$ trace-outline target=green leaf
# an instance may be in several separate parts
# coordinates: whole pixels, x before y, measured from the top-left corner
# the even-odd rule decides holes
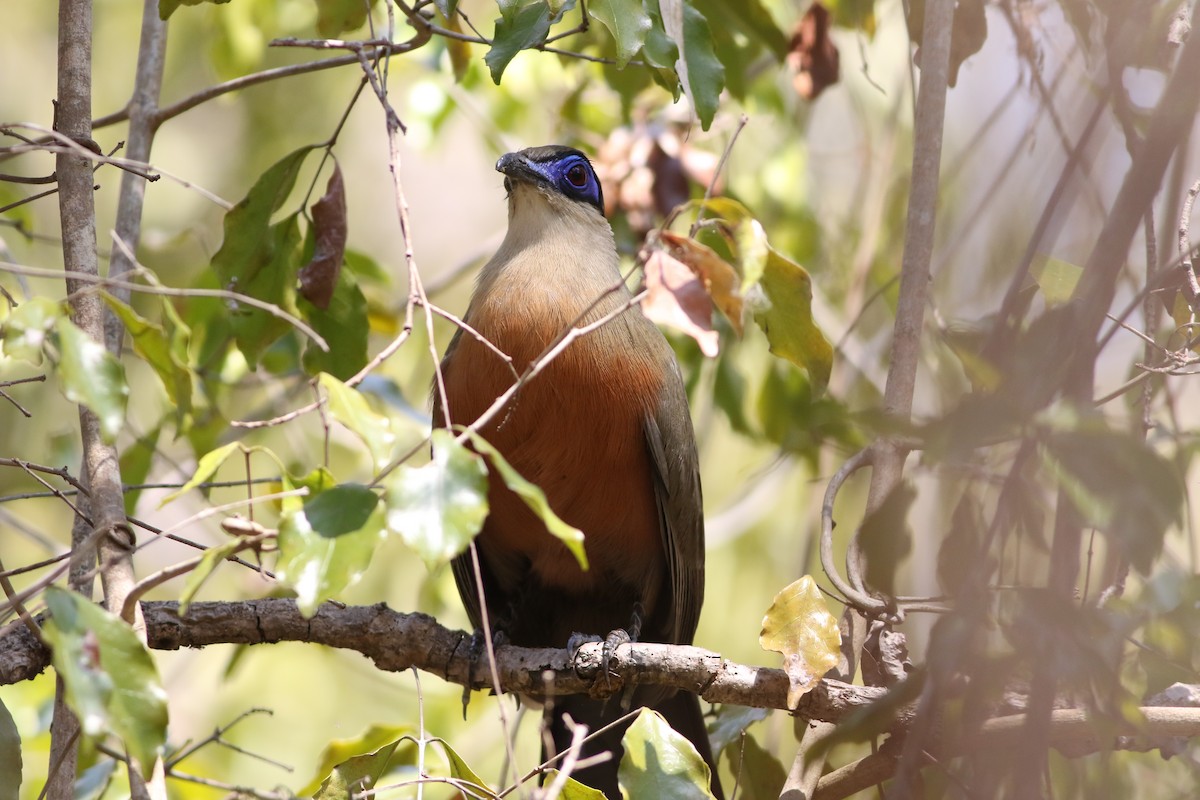
[[[197,566],[189,573],[179,598],[178,614],[181,618],[186,615],[192,601],[198,591],[218,565],[240,550],[244,545],[244,540],[239,536],[221,544],[207,548]]]
[[[728,747],[739,741],[750,725],[766,718],[771,711],[765,709],[725,704],[716,709],[715,720],[709,724],[709,736],[714,754],[718,755]]]
[[[701,800],[712,798],[710,790],[710,770],[689,740],[672,729],[661,714],[644,707],[622,738],[624,754],[618,769],[618,781],[624,798],[697,798]]]
[[[97,417],[103,439],[111,443],[124,426],[125,413],[129,392],[122,365],[101,343],[96,341],[64,316],[55,322],[59,353],[58,373],[62,381],[62,390],[68,400],[87,406]]]
[[[369,488],[361,484],[348,483],[337,486],[308,499],[304,504],[304,511],[309,522],[318,533],[328,538],[333,538],[359,530],[364,526],[378,504],[379,496]]]
[[[481,454],[487,457],[493,469],[499,474],[507,487],[523,500],[526,504],[545,525],[548,531],[565,545],[576,558],[582,569],[589,569],[584,546],[584,535],[582,531],[566,523],[554,512],[541,488],[526,479],[504,459],[500,452],[477,433],[472,432],[471,437],[472,447]]]
[[[194,489],[201,484],[210,480],[220,466],[233,452],[244,449],[239,442],[231,442],[204,455],[198,461],[197,467],[191,478],[178,490],[167,495],[159,504],[160,508],[182,495]]]
[[[722,9],[721,21],[728,20],[738,29],[755,38],[773,52],[776,58],[782,61],[789,49],[789,37],[779,28],[770,12],[760,0],[709,0],[697,4],[707,8]],[[710,23],[716,25],[719,21],[709,16]]]
[[[362,514],[365,504],[361,492],[366,487],[353,487],[336,495],[332,502],[312,505],[323,493],[336,492],[339,486],[309,497],[302,505],[297,498],[286,498],[283,503],[283,513],[279,528],[278,544],[280,554],[276,570],[278,578],[296,591],[298,608],[305,617],[311,617],[322,603],[357,582],[368,566],[383,533],[384,519],[383,512]],[[337,498],[354,497],[351,509],[343,516],[336,511]],[[326,473],[320,469],[316,474],[319,481],[324,484]],[[350,528],[346,526],[361,521],[360,527]],[[315,508],[314,518],[309,516],[309,508]],[[292,486],[292,479],[288,478],[284,484]],[[323,530],[319,525],[331,526]]]
[[[20,734],[10,713],[0,697],[0,777],[5,778],[0,783],[0,800],[18,800],[22,774],[22,755]]]
[[[681,0],[658,0],[666,33],[675,43],[682,55],[675,65],[681,83],[704,130],[708,130],[717,110],[719,97],[724,85],[725,75],[723,66],[715,54],[712,35],[705,16],[692,5]]]
[[[113,733],[120,738],[145,777],[149,776],[165,743],[167,720],[166,694],[161,684],[152,658],[131,627],[122,620],[88,601],[79,594],[50,586],[45,593],[45,600],[52,616],[42,630],[52,649],[52,661],[66,688],[68,703],[79,719],[84,734],[94,739]]]
[[[435,739],[442,749],[447,759],[451,776],[459,781],[465,782],[468,786],[462,788],[474,788],[485,796],[492,794],[488,786],[456,751],[444,739]]]
[[[606,800],[606,795],[602,791],[587,786],[568,776],[558,797],[564,800]],[[544,785],[549,786],[557,779],[559,771],[555,769],[547,769]]]
[[[167,20],[176,9],[182,6],[196,6],[208,3],[216,5],[228,3],[232,0],[159,0],[159,15],[161,20]]]
[[[303,319],[310,324],[329,346],[328,353],[310,340],[306,342],[302,360],[305,371],[314,376],[324,371],[343,381],[356,374],[368,361],[368,342],[370,319],[367,302],[353,275],[343,268],[339,273],[331,300],[327,308],[322,311],[304,298],[298,298],[298,306]]]
[[[1046,258],[1035,264],[1032,271],[1047,305],[1054,306],[1065,304],[1070,300],[1082,273],[1082,267],[1056,258]]]
[[[318,384],[325,392],[328,399],[328,411],[333,418],[359,437],[370,450],[376,467],[389,462],[397,438],[392,429],[392,419],[373,411],[362,394],[328,373],[318,375]]]
[[[1167,529],[1179,522],[1184,490],[1179,474],[1171,464],[1142,441],[1127,434],[1100,429],[1081,429],[1056,432],[1047,441],[1048,452],[1060,468],[1058,472],[1063,485],[1073,496],[1077,507],[1088,524],[1101,530],[1140,573],[1147,574],[1160,553]]]
[[[294,305],[295,285],[299,264],[299,229],[297,213],[274,225],[270,221],[290,195],[305,158],[313,148],[306,146],[291,153],[264,172],[244,199],[226,214],[224,221],[224,239],[221,247],[213,257],[212,266],[224,287],[288,309]],[[231,322],[237,344],[251,366],[255,366],[262,353],[291,326],[288,322],[261,309],[239,306],[234,311]]]
[[[516,54],[522,50],[540,45],[544,42],[551,26],[561,21],[564,13],[574,7],[575,0],[556,3],[557,9],[547,0],[498,0],[501,17],[496,20],[492,46],[484,58],[494,82],[499,85],[504,71]]]
[[[647,32],[651,26],[651,21],[645,10],[641,0],[593,0],[588,6],[588,13],[608,29],[616,43],[617,49],[617,68],[624,68],[643,46]]]
[[[150,322],[138,314],[132,307],[106,292],[101,292],[102,296],[110,308],[121,321],[131,337],[134,351],[148,363],[159,378],[176,412],[176,417],[181,423],[185,416],[190,413],[194,372],[189,367],[186,360],[186,340],[182,347],[172,342],[163,327]]]
[[[671,92],[675,102],[680,98],[681,89],[675,67],[679,52],[674,41],[667,35],[657,0],[644,0],[644,7],[651,21],[651,27],[646,34],[642,54],[645,60],[652,67],[651,74],[655,81]]]
[[[807,370],[811,380],[818,391],[823,391],[829,380],[833,354],[831,346],[813,320],[811,278],[804,268],[770,248],[761,283],[769,305],[755,314],[755,320],[766,334],[771,352]]]
[[[356,30],[365,24],[369,10],[368,6],[374,7],[378,0],[370,0],[369,4],[363,0],[315,0],[317,7],[317,31],[322,37],[329,38],[336,37],[345,32]]]
[[[137,439],[133,444],[122,449],[120,455],[120,474],[123,482],[127,485],[140,484],[145,481],[157,452],[157,446],[162,428],[161,420],[153,429]],[[124,494],[124,502],[126,515],[133,514],[141,493],[142,489],[127,489]]]
[[[62,304],[44,297],[34,297],[13,308],[0,326],[2,350],[5,355],[25,360],[35,365],[41,365],[43,358],[43,349],[47,335],[54,327],[59,318],[64,317],[64,309]]]
[[[746,735],[724,750],[733,774],[739,776],[738,787],[739,791],[738,796],[744,800],[776,800],[781,794],[788,775],[779,760],[762,748],[752,736]]]
[[[877,19],[874,11],[875,5],[875,0],[826,0],[826,4],[831,12],[835,23],[839,27],[861,29],[869,38],[873,38],[877,25]],[[1066,3],[1067,7],[1075,7],[1076,3]]]
[[[439,429],[432,432],[432,461],[420,467],[400,466],[387,479],[387,527],[401,537],[432,569],[444,564],[463,551],[481,528],[487,513],[487,470],[482,458],[457,442],[450,432]]]
[[[411,734],[412,730],[410,726],[387,726],[373,725],[357,737],[346,739],[336,739],[329,742],[322,751],[314,778],[298,792],[298,796],[312,796],[322,788],[322,784],[334,771],[336,767],[359,757],[374,755],[388,749],[389,755],[406,735]]]

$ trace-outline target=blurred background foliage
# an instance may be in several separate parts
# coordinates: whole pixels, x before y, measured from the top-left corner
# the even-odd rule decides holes
[[[617,42],[600,23],[555,43],[569,53],[520,51],[495,84],[484,46],[442,38],[389,61],[386,86],[405,127],[400,156],[417,263],[433,302],[457,314],[464,311],[474,271],[498,245],[505,225],[504,191],[492,164],[504,152],[547,142],[572,143],[595,155],[620,246],[631,262],[643,238],[676,204],[702,196],[743,114],[748,118],[716,186],[748,207],[774,246],[812,275],[814,317],[837,350],[828,391],[817,391],[805,372],[768,354],[763,332],[751,325],[741,340],[719,319],[722,353],[707,360],[692,340],[671,334],[689,387],[700,446],[708,528],[708,598],[696,642],[738,662],[776,664],[757,643],[759,621],[780,586],[817,569],[816,534],[824,482],[849,454],[888,430],[877,413],[887,371],[908,194],[915,76],[905,5],[897,0],[830,1],[825,46],[798,47],[808,2],[696,0],[688,8],[706,19],[726,87],[709,124],[701,124],[668,70],[637,64],[621,69],[580,57],[621,58]],[[883,523],[912,537],[892,556],[875,558],[871,578],[906,596],[953,596],[1007,490],[1002,527],[1015,533],[985,551],[996,612],[970,645],[942,638],[943,648],[984,673],[1006,653],[1039,659],[1031,619],[1073,629],[1077,616],[1056,616],[1016,587],[1044,585],[1056,481],[1065,475],[1085,503],[1114,505],[1093,528],[1126,532],[1088,540],[1085,600],[1112,583],[1121,552],[1139,568],[1124,596],[1095,614],[1097,637],[1061,647],[1065,675],[1095,666],[1081,681],[1117,709],[1178,681],[1196,682],[1197,554],[1190,509],[1174,510],[1194,452],[1194,382],[1152,376],[1150,410],[1144,413],[1139,387],[1087,414],[1055,401],[986,393],[1001,385],[1029,386],[1058,365],[1037,361],[1037,344],[1062,332],[1032,325],[1014,366],[983,357],[979,348],[1065,163],[1098,103],[1100,120],[1034,254],[1036,280],[1018,287],[1037,313],[1054,305],[1055,264],[1084,264],[1130,162],[1125,136],[1105,93],[1106,32],[1119,31],[1131,53],[1120,76],[1127,118],[1137,130],[1159,98],[1169,63],[1157,58],[1175,3],[1001,0],[963,4],[955,24],[955,86],[949,93],[932,290],[916,402],[917,429],[930,450],[911,464],[912,501]],[[154,653],[170,699],[170,743],[200,739],[250,708],[261,708],[225,736],[254,754],[205,746],[180,769],[259,788],[304,786],[329,740],[355,736],[371,724],[412,725],[423,701],[426,728],[448,740],[485,777],[497,776],[502,752],[494,700],[477,693],[464,724],[456,685],[379,672],[355,654],[287,645]],[[266,348],[255,371],[232,345],[227,301],[191,297],[173,303],[191,331],[183,359],[195,376],[189,411],[170,398],[145,360],[126,350],[129,407],[119,440],[126,483],[162,485],[130,493],[130,514],[209,546],[224,542],[217,517],[189,522],[193,513],[246,496],[242,485],[189,493],[162,509],[159,501],[194,473],[198,457],[234,439],[272,449],[295,476],[325,464],[339,480],[368,482],[376,471],[360,439],[312,414],[278,427],[245,431],[228,422],[268,418],[311,401],[302,337],[290,331]],[[346,113],[363,77],[354,64],[229,92],[163,123],[150,162],[233,204],[288,153],[338,137],[332,150],[346,186],[349,270],[363,294],[372,355],[403,327],[408,288],[381,109],[368,89]],[[224,80],[325,54],[269,44],[282,37],[374,38],[386,29],[387,8],[375,2],[368,24],[343,31],[330,4],[303,0],[239,0],[177,8],[171,17],[163,106]],[[227,240],[224,208],[186,186],[163,178],[148,188],[138,259],[167,287],[217,287],[214,258]],[[51,123],[55,60],[55,4],[11,2],[4,11],[0,121]],[[1195,790],[1197,753],[1188,748],[1178,759],[1115,753],[1051,761],[1055,796],[1185,797]],[[448,569],[432,573],[396,539],[387,539],[339,601],[429,612],[450,627],[467,627]],[[359,388],[396,433],[395,453],[421,443],[434,361],[454,330],[439,318],[430,344],[423,326]],[[38,562],[68,545],[71,511],[18,469],[0,470],[0,548],[7,568]],[[0,453],[56,466],[80,463],[75,409],[52,384],[11,389],[32,416],[0,403]],[[99,116],[121,109],[132,90],[140,9],[134,3],[96,0],[94,110]],[[53,674],[0,690],[25,743],[24,797],[37,797],[47,766]],[[59,266],[57,206],[48,198],[0,214],[0,261],[46,267]],[[1171,262],[1178,209],[1196,166],[1195,143],[1175,161],[1156,207],[1158,262]],[[1096,362],[1097,397],[1135,376],[1143,341],[1119,330]],[[304,210],[323,193],[331,167],[315,155],[303,160],[272,221]],[[199,592],[200,599],[255,597],[278,590],[252,571],[227,564]],[[796,748],[790,719],[778,712],[750,731],[786,768]],[[118,172],[97,172],[99,247],[110,254]],[[866,482],[856,477],[837,501],[839,548],[862,521]],[[229,459],[213,477],[231,482],[280,476],[276,463],[256,455]],[[147,573],[193,555],[182,545],[156,539],[138,552],[138,571]],[[915,661],[937,658],[931,616],[913,614],[904,628]],[[0,273],[0,284],[17,297],[62,297],[58,280]],[[494,0],[461,0],[454,25],[493,35]],[[1132,249],[1114,307],[1123,309],[1146,283],[1141,239]],[[2,171],[48,175],[53,158],[30,154]],[[133,310],[161,324],[162,300],[135,293]],[[2,358],[0,381],[38,373],[26,362]],[[1139,42],[1123,21],[1141,13],[1158,40]],[[106,153],[122,139],[123,124],[99,128],[94,135]],[[173,797],[216,798],[215,790],[174,781]],[[833,767],[862,755],[864,745],[847,742],[831,751]],[[829,65],[829,42],[840,61],[840,81],[813,88]],[[536,757],[535,725],[525,724],[520,740],[525,763]],[[0,207],[26,196],[28,187],[0,182]],[[1167,341],[1137,307],[1128,324]],[[930,769],[928,797],[957,780]],[[550,31],[569,30],[581,19],[576,6]],[[255,519],[273,525],[280,509],[263,505]],[[182,578],[151,595],[178,598]],[[411,34],[397,11],[397,42]]]

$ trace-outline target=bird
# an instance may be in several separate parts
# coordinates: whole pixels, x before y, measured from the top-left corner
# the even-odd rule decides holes
[[[475,542],[489,623],[513,645],[560,648],[582,635],[673,644],[693,643],[704,594],[704,526],[699,461],[684,383],[672,350],[664,335],[636,306],[622,276],[612,228],[605,216],[601,184],[586,154],[569,146],[547,145],[505,154],[495,163],[507,193],[508,229],[496,254],[481,268],[468,308],[440,363],[441,387],[434,386],[434,420],[440,427],[476,421],[536,361],[571,329],[613,317],[574,340],[526,383],[480,432],[522,476],[541,487],[557,516],[584,532],[587,570],[492,469],[488,486],[489,513]],[[697,695],[641,685],[625,698],[631,707],[652,707],[691,742],[710,767],[712,793],[723,798]],[[561,752],[572,742],[565,716],[595,731],[627,713],[620,699],[560,696],[545,705],[554,752]],[[625,723],[583,745],[582,757],[611,751],[611,760],[573,772],[571,777],[620,799],[617,775]],[[470,551],[451,562],[456,585],[472,624],[480,631],[484,622]]]

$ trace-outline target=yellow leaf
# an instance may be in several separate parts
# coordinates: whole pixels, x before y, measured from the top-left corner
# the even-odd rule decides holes
[[[806,575],[783,589],[776,596],[763,620],[759,643],[764,649],[782,653],[784,657],[784,667],[790,682],[788,697],[789,708],[795,709],[803,695],[815,687],[824,674],[837,664],[839,656],[840,634],[836,619],[828,610],[824,599],[812,577]]]

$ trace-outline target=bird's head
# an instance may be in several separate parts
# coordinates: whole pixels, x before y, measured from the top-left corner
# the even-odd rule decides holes
[[[549,145],[527,149],[503,155],[496,163],[496,170],[505,175],[504,185],[511,201],[526,187],[534,189],[554,204],[562,202],[557,198],[593,209],[603,217],[604,203],[600,182],[590,162],[581,151],[565,146]]]

